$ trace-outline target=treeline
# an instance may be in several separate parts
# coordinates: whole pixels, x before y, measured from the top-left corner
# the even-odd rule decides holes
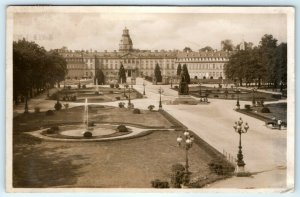
[[[287,83],[287,44],[285,43],[277,44],[277,40],[271,35],[264,35],[261,40],[258,46],[252,48],[248,48],[236,52],[229,58],[229,62],[225,66],[225,73],[226,77],[238,83],[242,86],[244,82],[244,84],[249,85],[253,83],[259,87],[262,85],[266,85],[270,87],[277,88],[282,85]]]
[[[65,76],[67,73],[67,64],[64,58],[54,51],[46,51],[44,48],[33,42],[29,42],[24,39],[23,40],[15,41],[13,43],[13,98],[16,103],[18,103],[20,97],[27,99],[32,97],[41,92],[47,89],[64,80]]]

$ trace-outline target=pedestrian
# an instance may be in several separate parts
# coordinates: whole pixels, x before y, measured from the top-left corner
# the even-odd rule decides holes
[[[281,130],[282,122],[279,118],[277,122],[279,130]]]

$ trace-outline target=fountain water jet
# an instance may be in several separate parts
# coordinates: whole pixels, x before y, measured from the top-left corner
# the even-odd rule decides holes
[[[85,97],[84,112],[84,118],[83,123],[86,124],[85,131],[83,132],[83,136],[86,137],[92,137],[92,131],[89,127],[88,116],[88,101],[87,103],[88,99],[86,98]]]

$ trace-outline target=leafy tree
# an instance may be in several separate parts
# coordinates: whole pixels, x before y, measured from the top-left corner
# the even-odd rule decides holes
[[[23,39],[24,40],[14,41],[13,45],[13,95],[16,102],[18,101],[18,96],[33,97],[35,93],[39,93],[52,86],[56,83],[63,81],[67,72],[66,62],[64,58],[54,51],[46,51],[45,49],[34,42],[30,42]]]
[[[121,62],[121,64],[118,75],[119,75],[119,83],[126,83],[126,73],[123,65]]]
[[[177,76],[180,76],[181,70],[182,70],[180,62],[177,67]]]
[[[200,51],[213,51],[213,48],[209,46],[207,46],[205,47],[200,49]]]
[[[266,83],[270,86],[271,85],[276,89],[280,83],[286,83],[287,75],[287,43],[282,43],[277,46],[277,40],[271,35],[264,35],[262,38],[258,47],[246,47],[246,50],[236,52],[230,56],[228,63],[225,64],[225,75],[230,79],[234,80],[238,79],[238,80],[242,86],[242,82],[246,82],[246,85],[255,82],[260,87],[262,83]]]
[[[162,82],[162,77],[160,68],[158,62],[155,67],[154,74],[155,74],[156,82]]]
[[[276,87],[276,81],[273,80],[276,78],[276,53],[277,43],[277,39],[273,38],[273,36],[267,34],[263,36],[261,40],[258,48],[259,52],[259,58],[261,66],[261,71],[262,75],[260,79],[259,77],[259,86],[262,80],[268,83],[275,82],[274,84]]]
[[[182,50],[185,52],[192,52],[192,49],[190,47],[186,47]]]
[[[190,77],[187,66],[188,65],[184,64],[182,70],[185,71],[185,75],[187,75],[185,77],[187,81],[188,84],[190,84]]]
[[[227,39],[222,41],[221,42],[221,47],[222,45],[221,50],[226,51],[226,50],[231,51],[233,51],[234,47],[232,41],[232,40]]]
[[[276,78],[277,82],[281,82],[285,84],[287,83],[287,45],[286,43],[282,43],[277,47],[276,52],[276,69],[278,72],[276,76]]]

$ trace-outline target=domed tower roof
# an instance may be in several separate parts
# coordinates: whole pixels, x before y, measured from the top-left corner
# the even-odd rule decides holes
[[[119,47],[119,51],[131,51],[133,48],[133,44],[129,34],[129,30],[125,27],[125,29],[123,31],[122,37],[120,41]]]

